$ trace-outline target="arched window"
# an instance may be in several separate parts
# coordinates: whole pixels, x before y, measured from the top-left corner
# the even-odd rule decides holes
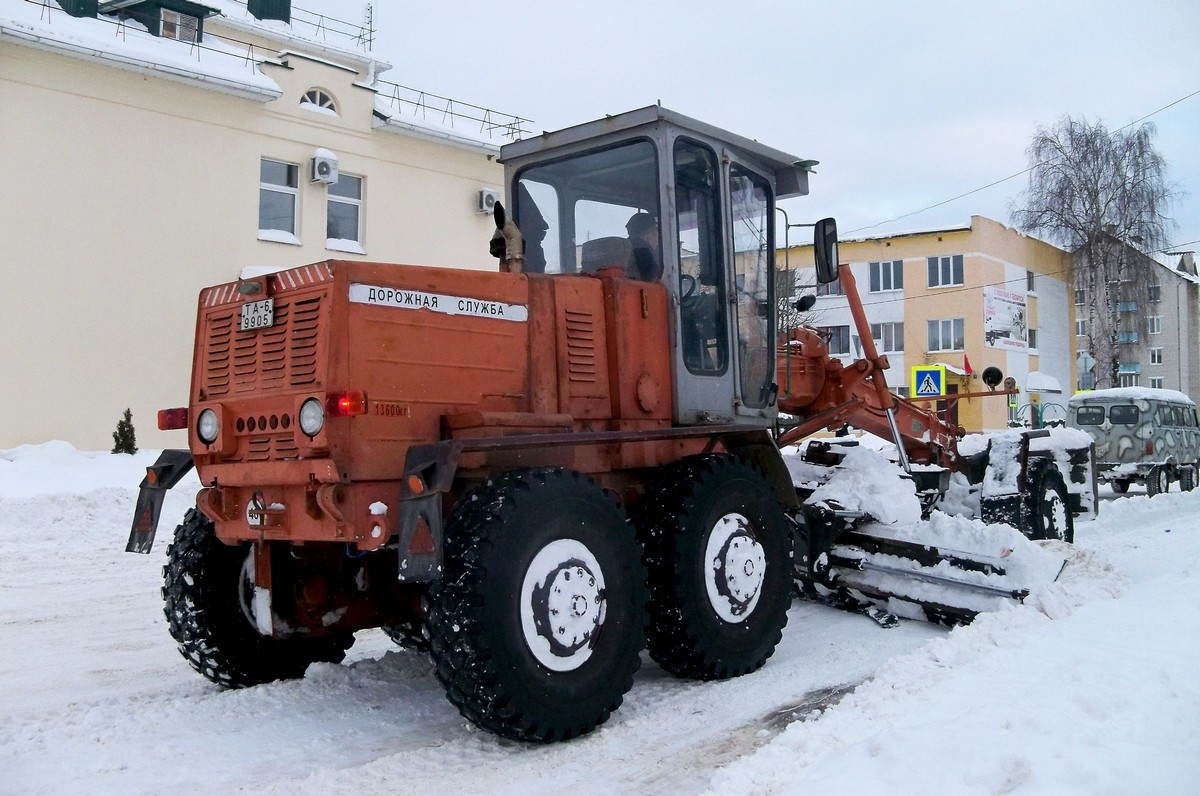
[[[336,115],[338,113],[334,99],[328,92],[318,88],[312,88],[305,93],[301,101],[301,107],[311,110],[318,110]]]

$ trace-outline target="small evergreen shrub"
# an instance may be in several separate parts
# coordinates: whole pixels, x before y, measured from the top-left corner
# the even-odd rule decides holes
[[[133,454],[137,452],[135,431],[131,419],[131,411],[128,407],[123,414],[123,419],[119,421],[113,434],[114,446],[112,453],[118,453]]]

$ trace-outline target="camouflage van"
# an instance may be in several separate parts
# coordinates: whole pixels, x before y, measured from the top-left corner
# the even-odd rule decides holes
[[[1178,481],[1181,490],[1190,491],[1195,487],[1200,456],[1200,430],[1195,403],[1185,394],[1172,390],[1141,388],[1118,388],[1078,393],[1069,400],[1068,425],[1089,433],[1095,442],[1095,467],[1100,481],[1110,483],[1116,492],[1124,494],[1132,483],[1143,483],[1149,495],[1167,492],[1172,481]]]

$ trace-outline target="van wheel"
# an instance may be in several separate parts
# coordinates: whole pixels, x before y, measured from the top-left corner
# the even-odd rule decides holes
[[[1194,490],[1196,486],[1196,471],[1195,466],[1187,466],[1179,469],[1179,480],[1180,490],[1185,492]]]
[[[432,660],[448,698],[464,717],[487,731],[515,740],[548,742],[569,739],[589,732],[608,719],[632,685],[644,643],[645,574],[634,535],[621,508],[586,476],[559,467],[511,471],[488,481],[460,498],[446,527],[444,573],[432,589],[429,621]]]
[[[1152,496],[1162,493],[1167,493],[1170,485],[1170,473],[1168,468],[1162,465],[1153,467],[1146,477],[1146,488],[1148,496]]]
[[[787,521],[772,490],[760,474],[730,455],[693,456],[670,468],[659,483],[642,500],[636,521],[644,547],[650,590],[647,646],[650,657],[675,676],[708,680],[728,678],[755,671],[763,665],[781,639],[791,601],[792,547]]]

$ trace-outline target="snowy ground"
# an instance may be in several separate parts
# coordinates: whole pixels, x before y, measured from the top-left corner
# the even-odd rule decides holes
[[[1099,519],[1079,526],[1060,582],[1016,608],[982,616],[973,625],[949,631],[914,621],[886,631],[863,617],[805,603],[794,605],[781,646],[762,672],[724,683],[675,681],[647,660],[623,706],[600,731],[575,742],[545,748],[500,741],[467,725],[444,698],[425,657],[397,650],[378,632],[361,633],[346,665],[315,665],[303,680],[225,693],[196,675],[176,652],[166,630],[158,592],[167,526],[150,557],[123,553],[138,482],[153,452],[130,457],[77,452],[61,442],[0,451],[0,772],[0,793],[432,793],[542,793],[1193,794],[1200,792],[1200,615],[1194,599],[1200,582],[1200,493],[1104,497]],[[194,480],[172,491],[164,510],[164,527],[183,515]]]

